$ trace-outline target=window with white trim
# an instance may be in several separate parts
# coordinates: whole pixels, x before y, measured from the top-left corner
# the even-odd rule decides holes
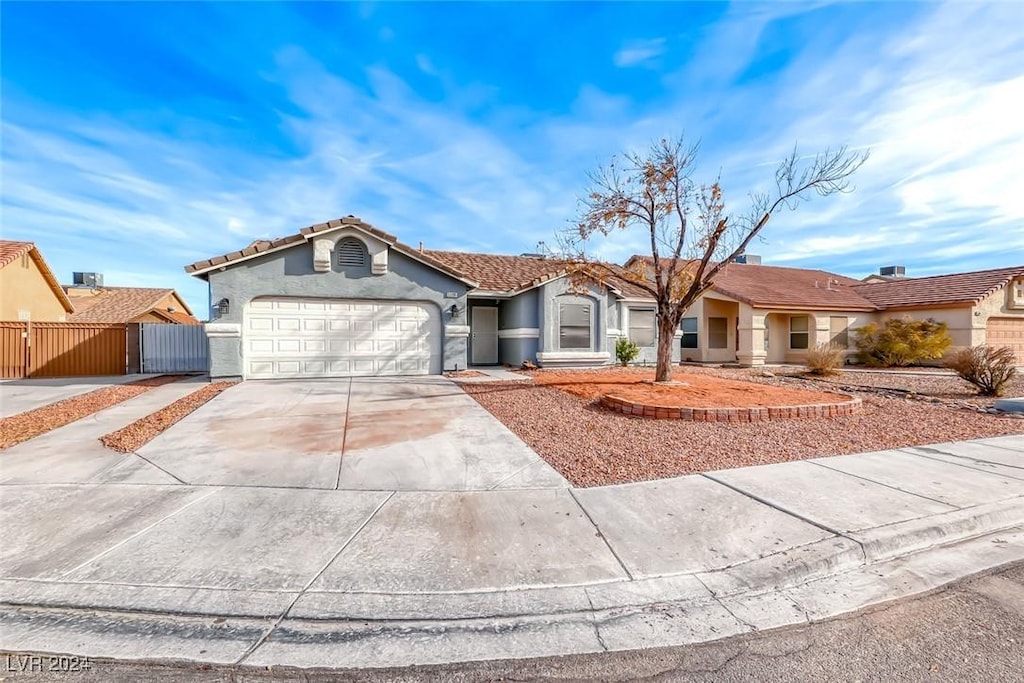
[[[682,332],[681,343],[681,347],[685,349],[695,349],[699,348],[698,326],[698,317],[689,317],[682,319],[680,326]]]
[[[559,348],[565,350],[591,350],[591,344],[592,319],[591,315],[592,307],[590,303],[565,302],[559,304]]]
[[[792,316],[790,319],[790,344],[789,348],[795,350],[804,350],[809,348],[809,316]]]
[[[629,321],[628,338],[640,347],[655,347],[655,311],[647,309],[630,309],[629,314]]]

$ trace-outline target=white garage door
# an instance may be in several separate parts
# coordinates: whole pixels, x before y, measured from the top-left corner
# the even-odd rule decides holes
[[[250,303],[246,314],[244,348],[247,379],[436,374],[441,373],[441,348],[440,315],[436,306],[414,302],[335,299],[261,298]]]

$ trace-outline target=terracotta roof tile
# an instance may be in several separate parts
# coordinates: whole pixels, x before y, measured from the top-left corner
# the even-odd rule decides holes
[[[159,288],[104,287],[95,296],[74,297],[75,313],[68,317],[68,322],[121,323],[130,321],[153,310],[162,299],[170,294],[175,293],[173,289]],[[158,314],[170,320],[175,314],[161,309]],[[192,320],[196,325],[199,321],[185,313],[181,313]]]
[[[211,267],[223,265],[263,252],[304,242],[311,236],[346,225],[350,225],[379,239],[397,251],[415,259],[420,260],[461,280],[472,286],[478,284],[470,276],[447,263],[440,261],[426,253],[414,249],[398,241],[396,237],[379,229],[352,215],[339,219],[335,219],[303,228],[295,234],[271,240],[256,240],[242,250],[198,261],[185,267],[187,273],[201,275],[203,271]]]
[[[886,282],[860,283],[855,287],[857,293],[883,308],[920,307],[976,303],[1014,278],[1024,276],[1024,265],[1006,268],[917,278],[898,279]]]
[[[425,250],[420,253],[450,266],[464,273],[479,284],[480,289],[493,292],[510,292],[528,288],[537,282],[556,277],[564,273],[566,262],[562,260],[520,256],[432,250]]]
[[[878,309],[876,305],[859,294],[856,287],[863,284],[857,280],[825,271],[762,265],[730,264],[723,269],[715,279],[711,289],[759,308],[790,308],[795,309],[868,311]]]
[[[6,266],[35,248],[34,242],[27,242],[0,240],[0,267]]]

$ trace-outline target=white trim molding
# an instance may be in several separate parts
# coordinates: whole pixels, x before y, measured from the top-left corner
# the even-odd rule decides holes
[[[539,338],[540,334],[539,328],[511,328],[498,330],[498,339],[530,339]]]
[[[444,336],[450,338],[468,338],[470,334],[470,327],[467,325],[444,325]]]
[[[544,366],[588,366],[605,364],[609,362],[611,358],[609,352],[575,351],[552,351],[550,352],[541,352],[537,354],[538,363]]]
[[[615,328],[607,328],[607,336],[612,336],[616,337],[625,336],[622,330]]]
[[[241,337],[242,327],[240,323],[217,323],[211,322],[204,325],[207,337],[224,337],[228,338],[235,337]]]

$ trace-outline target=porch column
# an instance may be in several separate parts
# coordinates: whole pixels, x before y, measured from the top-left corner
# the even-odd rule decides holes
[[[829,344],[831,340],[830,315],[826,314],[822,315],[811,314],[809,322],[809,341],[808,348],[812,349],[819,344]]]
[[[740,365],[747,367],[765,365],[767,354],[764,343],[766,320],[766,314],[762,311],[755,310],[749,304],[739,303],[738,326],[739,341],[737,353],[737,360]]]

